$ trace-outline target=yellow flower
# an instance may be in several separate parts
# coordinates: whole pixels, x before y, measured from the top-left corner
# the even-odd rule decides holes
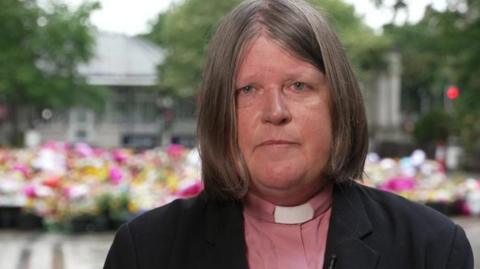
[[[171,192],[175,192],[177,190],[178,186],[178,179],[175,175],[171,174],[168,176],[167,177],[166,182],[167,187],[170,191]]]
[[[128,211],[131,212],[138,212],[139,208],[137,204],[135,202],[131,201],[128,204]]]

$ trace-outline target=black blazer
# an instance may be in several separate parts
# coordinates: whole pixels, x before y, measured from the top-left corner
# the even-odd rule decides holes
[[[328,235],[324,269],[425,269],[473,269],[473,257],[471,248],[462,228],[452,222],[440,213],[392,194],[366,187],[356,183],[336,185],[334,189],[332,214]],[[183,269],[198,268],[247,269],[247,265],[243,225],[242,204],[234,202],[217,202],[209,200],[203,192],[195,198],[184,200],[177,200],[165,206],[149,211],[121,227],[116,235],[104,265],[104,269]]]

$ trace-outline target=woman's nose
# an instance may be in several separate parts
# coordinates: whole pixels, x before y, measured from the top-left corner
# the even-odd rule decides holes
[[[266,91],[265,97],[263,101],[263,112],[262,119],[264,123],[268,123],[272,124],[277,125],[285,124],[291,121],[291,114],[285,101],[286,101],[280,89],[271,89]]]

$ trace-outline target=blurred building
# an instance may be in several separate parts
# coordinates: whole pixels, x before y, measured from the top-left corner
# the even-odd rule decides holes
[[[378,72],[371,78],[363,82],[363,90],[367,115],[369,126],[369,133],[371,150],[383,153],[390,156],[410,154],[412,149],[409,142],[410,138],[406,131],[406,123],[401,111],[401,78],[402,72],[401,57],[399,52],[392,51],[384,56],[385,58],[386,68]]]
[[[36,126],[36,130],[43,140],[49,139],[73,142],[85,142],[95,145],[107,147],[115,147],[122,146],[138,148],[150,148],[165,143],[169,143],[172,138],[179,139],[186,143],[192,144],[193,138],[193,124],[192,120],[194,108],[181,103],[174,107],[173,101],[159,94],[158,87],[157,66],[163,61],[164,53],[159,47],[145,39],[112,33],[99,32],[97,35],[94,56],[90,62],[79,67],[79,72],[86,77],[89,84],[107,88],[107,100],[105,108],[101,111],[96,111],[83,107],[75,107],[65,111],[52,111],[51,119]],[[192,114],[187,117],[178,112],[176,124],[172,121],[175,110],[186,111],[182,114]],[[189,119],[182,120],[182,116]]]

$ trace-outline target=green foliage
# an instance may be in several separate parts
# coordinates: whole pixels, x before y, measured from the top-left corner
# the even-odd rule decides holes
[[[78,63],[86,62],[92,53],[93,37],[90,30],[91,26],[88,22],[89,13],[99,7],[97,3],[88,3],[81,6],[75,11],[70,11],[65,4],[54,4],[49,12],[43,10],[36,6],[34,1],[27,0],[23,1],[7,0],[2,3],[0,18],[0,31],[7,34],[2,36],[0,48],[0,63],[2,67],[0,72],[0,91],[5,97],[7,101],[20,105],[27,105],[56,107],[71,104],[83,93],[76,88],[86,88],[82,77],[77,74],[76,67]]]
[[[35,6],[33,1],[4,0],[0,9],[0,31],[2,35],[0,42],[0,93],[2,93],[11,99],[15,94],[16,85],[21,84],[31,84],[41,77],[41,72],[34,65],[37,57],[36,52],[38,45],[35,39],[37,26],[37,19],[40,15],[40,10]]]
[[[38,29],[38,41],[41,45],[41,49],[39,50],[44,73],[48,79],[48,93],[40,102],[53,107],[57,107],[69,105],[76,103],[81,100],[86,103],[85,96],[92,96],[93,91],[86,84],[83,77],[79,76],[76,70],[79,63],[87,62],[92,55],[92,51],[94,42],[94,38],[91,32],[91,26],[88,21],[89,14],[100,6],[96,3],[88,3],[81,6],[75,11],[71,12],[65,4],[55,4],[52,8],[52,12],[44,13],[41,18],[47,23]]]
[[[182,97],[189,97],[194,95],[201,81],[202,69],[204,63],[208,41],[212,33],[213,27],[218,24],[221,18],[236,5],[241,1],[237,0],[213,0],[209,1],[195,0],[185,0],[178,5],[172,7],[167,13],[159,14],[157,20],[154,24],[151,33],[146,36],[166,49],[166,58],[164,63],[159,68],[159,77],[162,88],[166,90],[174,95]]]
[[[445,90],[450,85],[458,85],[461,91],[459,99],[452,104],[452,113],[456,127],[452,133],[459,136],[467,149],[478,143],[480,136],[480,125],[474,121],[480,116],[480,94],[478,90],[480,86],[480,55],[477,50],[480,46],[480,1],[460,1],[468,8],[464,9],[455,8],[462,5],[452,6],[443,11],[437,11],[428,6],[424,18],[416,24],[407,24],[399,26],[385,26],[385,32],[402,53],[403,67],[402,85],[403,103],[403,109],[410,114],[415,114],[427,111],[432,107],[443,105]],[[429,108],[424,106],[430,104]]]
[[[147,36],[166,50],[166,60],[159,68],[159,76],[161,87],[171,94],[182,97],[189,97],[194,96],[201,81],[202,69],[205,59],[208,41],[220,19],[242,1],[238,0],[185,0],[174,6],[166,12],[158,15],[157,19],[152,26],[152,30]],[[388,45],[388,40],[374,34],[372,30],[363,24],[360,18],[355,16],[353,7],[337,0],[311,0],[310,2],[324,11],[337,29],[356,70],[362,73],[381,68],[383,64],[381,56]]]
[[[465,148],[467,152],[473,152],[480,149],[480,126],[479,122],[480,116],[480,92],[477,85],[477,89],[472,90],[463,92],[461,97],[458,101],[455,117],[458,126],[459,126],[457,134],[461,139],[464,144]],[[480,81],[476,84],[480,86]]]
[[[47,72],[49,93],[41,101],[43,105],[47,104],[52,107],[63,107],[75,104],[81,104],[95,108],[99,108],[101,105],[106,93],[103,88],[94,87],[87,85],[85,78],[78,74],[77,68],[80,63],[86,63],[91,57],[93,52],[94,38],[92,30],[93,26],[89,22],[90,13],[100,7],[97,2],[87,2],[74,11],[69,10],[68,5],[57,3],[53,4],[51,12],[44,12],[43,19],[44,17],[47,24],[39,29],[39,43],[42,44],[41,55],[42,62],[46,63],[44,71]]]
[[[420,111],[422,105],[421,100],[429,100],[428,103],[437,103],[438,106],[443,100],[443,91],[442,87],[445,87],[445,71],[444,67],[439,60],[443,56],[433,47],[437,45],[432,38],[432,33],[426,26],[427,22],[422,22],[415,25],[404,25],[400,27],[396,27],[391,25],[385,27],[386,34],[390,36],[398,50],[402,53],[402,100],[403,110],[409,113]],[[429,110],[428,107],[423,109]],[[442,83],[442,85],[437,84]]]
[[[416,123],[413,132],[414,137],[418,144],[421,145],[429,144],[439,142],[446,142],[448,137],[450,134],[452,129],[451,124],[451,119],[449,115],[444,111],[440,109],[433,109],[422,116]]]
[[[9,108],[9,118],[14,130],[13,137],[17,136],[18,128],[17,111],[21,108],[35,108],[39,109],[47,107],[55,108],[64,107],[81,102],[85,104],[98,104],[102,99],[101,91],[87,85],[84,78],[78,74],[77,69],[78,64],[85,62],[92,56],[93,42],[93,35],[89,21],[90,12],[100,7],[98,3],[85,3],[75,10],[71,10],[64,4],[53,2],[48,10],[41,9],[34,0],[3,0],[0,6],[0,31],[2,35],[0,42],[0,95]]]
[[[128,206],[129,202],[130,202],[128,193],[122,192],[119,194],[105,193],[95,198],[95,202],[96,212],[97,215],[102,215],[107,216],[114,221],[125,222],[131,214],[129,211]]]
[[[354,67],[357,74],[362,79],[366,79],[370,73],[384,68],[386,64],[383,59],[383,56],[390,47],[390,40],[383,36],[375,34],[372,29],[362,22],[362,18],[355,15],[354,7],[342,1],[336,0],[309,0],[312,5],[325,14],[335,29]]]

